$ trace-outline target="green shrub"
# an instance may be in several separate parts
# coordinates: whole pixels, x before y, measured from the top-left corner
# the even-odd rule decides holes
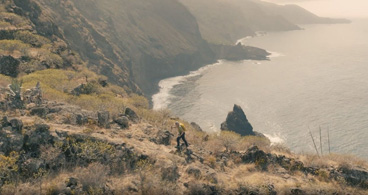
[[[29,21],[28,21],[24,18],[18,15],[12,13],[6,12],[0,12],[0,21],[6,21],[10,23],[12,25],[16,27],[23,27],[27,25],[29,25]]]
[[[2,155],[0,153],[0,178],[2,178],[6,180],[10,180],[15,173],[17,173],[17,172],[19,168],[17,164],[18,158],[19,158],[19,154],[16,152],[11,152],[8,156]]]
[[[31,45],[35,47],[41,47],[43,45],[51,43],[49,42],[51,41],[46,38],[36,34],[34,34],[28,31],[17,31],[14,35],[14,37],[15,39],[23,41],[23,42]]]
[[[230,131],[222,131],[221,134],[218,139],[219,139],[224,147],[225,147],[226,151],[231,151],[236,149],[235,147],[238,145],[241,138],[240,134]]]
[[[3,50],[3,52],[9,52],[13,53],[14,51],[18,51],[20,52],[22,56],[28,56],[28,52],[30,47],[30,45],[26,44],[23,42],[19,40],[0,40],[0,50]]]
[[[91,139],[87,139],[82,142],[75,142],[74,141],[73,146],[76,151],[78,151],[77,156],[80,158],[85,159],[90,162],[101,162],[112,157],[114,154],[115,156],[116,149],[111,145],[105,142],[92,140]]]
[[[11,26],[11,24],[7,22],[3,21],[0,21],[0,28],[4,28],[3,29]]]

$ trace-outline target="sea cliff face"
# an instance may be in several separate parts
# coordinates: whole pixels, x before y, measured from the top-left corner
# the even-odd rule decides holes
[[[33,22],[39,32],[48,37],[63,39],[73,50],[77,51],[90,69],[100,74],[107,76],[111,82],[125,86],[135,91],[142,91],[147,95],[151,94],[159,80],[168,77],[183,74],[215,61],[215,56],[201,36],[196,19],[184,6],[176,1],[168,0],[159,0],[145,1],[141,0],[131,1],[125,0],[117,2],[112,0],[102,1],[76,0],[57,1],[34,0],[28,2],[14,1],[17,6],[27,11],[27,15]],[[33,2],[32,7],[29,2]],[[33,13],[38,13],[35,17]]]

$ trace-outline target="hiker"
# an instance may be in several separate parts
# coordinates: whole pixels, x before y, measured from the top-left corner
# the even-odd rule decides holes
[[[177,120],[175,123],[175,126],[178,130],[179,136],[177,138],[177,144],[176,148],[180,148],[180,140],[181,138],[184,142],[187,148],[188,148],[188,144],[185,138],[185,131],[186,131],[185,127],[181,122],[180,124]]]

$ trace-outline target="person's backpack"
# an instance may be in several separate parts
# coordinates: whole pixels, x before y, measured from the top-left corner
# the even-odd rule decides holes
[[[180,127],[184,133],[186,130],[186,129],[184,125],[180,123]]]

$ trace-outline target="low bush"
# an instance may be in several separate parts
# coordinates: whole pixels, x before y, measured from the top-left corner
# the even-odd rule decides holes
[[[17,164],[18,158],[19,158],[19,154],[16,152],[11,152],[8,156],[0,154],[0,180],[3,180],[0,182],[8,182],[12,180],[14,176],[17,172],[19,168]]]
[[[12,52],[19,51],[22,56],[28,56],[28,52],[30,48],[30,45],[23,42],[19,40],[0,40],[0,50],[2,53],[7,52],[14,53]]]
[[[51,43],[49,42],[51,41],[44,37],[33,33],[28,31],[18,31],[14,33],[14,37],[16,40],[20,40],[25,43],[29,44],[35,47],[40,47],[43,45]]]
[[[90,193],[91,195],[91,192],[103,192],[103,190],[102,190],[105,186],[108,178],[109,172],[110,172],[109,167],[103,165],[99,163],[93,163],[88,166],[89,167],[83,168],[78,168],[75,170],[76,176],[79,180],[79,181],[82,185],[83,190]],[[103,194],[101,193],[96,193],[99,194]]]
[[[24,18],[18,15],[12,13],[6,12],[0,12],[0,21],[4,21],[8,22],[12,25],[16,27],[23,27],[29,25],[29,21],[28,21]]]

